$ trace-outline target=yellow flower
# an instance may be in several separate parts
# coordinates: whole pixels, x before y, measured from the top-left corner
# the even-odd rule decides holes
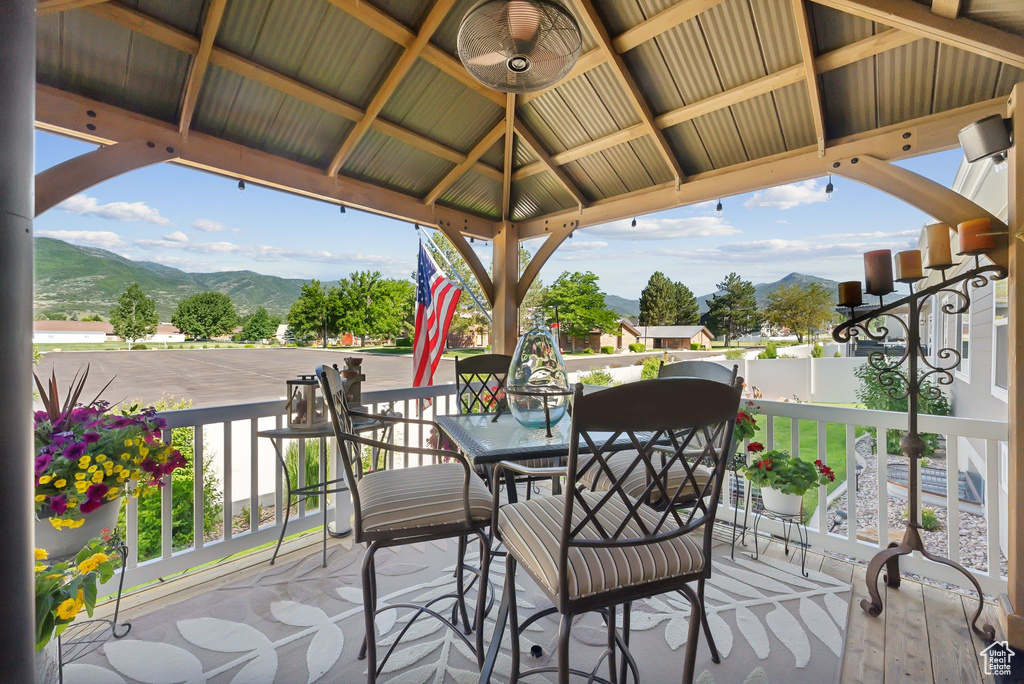
[[[93,473],[97,471],[97,466],[95,465],[91,465],[87,470],[88,473]]]
[[[52,517],[48,519],[52,525],[58,530],[60,530],[64,522],[61,518]]]
[[[110,488],[109,493],[110,495],[114,495],[118,494],[119,490],[117,487],[114,487]]]
[[[86,470],[89,466],[88,464],[81,460],[80,459],[79,465],[79,469],[84,470]]]
[[[144,457],[148,456],[149,452],[149,449],[145,447],[140,446],[139,450],[139,454]]]
[[[84,473],[75,473],[75,479],[78,480],[82,480],[86,477]]]
[[[85,464],[87,467],[91,462],[91,458],[87,453],[86,455],[82,456],[80,460],[80,463]]]
[[[38,573],[46,569],[48,567],[44,564],[36,564],[35,568],[35,572]]]
[[[123,470],[123,466],[119,464],[113,467],[113,472],[117,473],[121,472]]]
[[[124,441],[124,446],[127,447],[131,447],[133,444],[132,440],[128,439]]]
[[[126,452],[121,454],[121,459],[124,460],[130,460],[132,455]]]
[[[83,518],[78,520],[70,520],[65,523],[68,528],[74,529],[80,527],[84,524],[85,520]]]
[[[107,460],[107,459],[106,455],[102,454],[100,454],[96,456],[96,461],[97,463],[101,463]]]
[[[54,484],[55,487],[59,489],[65,487],[67,483],[65,479],[61,479],[57,480]]]
[[[99,471],[94,473],[92,478],[92,482],[97,483],[102,482],[104,475],[103,471]]]
[[[72,620],[78,614],[78,606],[76,600],[68,598],[57,607],[57,615],[60,620]]]
[[[34,552],[34,556],[36,560],[48,560],[48,552],[44,549],[35,548]]]
[[[52,478],[48,475],[44,475],[39,478],[39,483],[42,484],[46,484],[50,482]]]
[[[54,573],[46,575],[46,579],[54,579],[58,578],[62,576],[61,573]]]
[[[45,495],[36,495],[33,499],[37,502],[41,502],[45,501],[46,497]]]
[[[108,556],[103,553],[96,553],[91,556],[80,563],[78,567],[79,571],[83,574],[86,574],[95,570],[99,567],[100,564],[105,562],[108,560]]]
[[[76,610],[80,611],[84,604],[84,599],[83,590],[79,589],[75,600],[76,604]]]
[[[79,493],[85,493],[89,487],[89,483],[85,481],[79,481],[75,483],[76,488]]]

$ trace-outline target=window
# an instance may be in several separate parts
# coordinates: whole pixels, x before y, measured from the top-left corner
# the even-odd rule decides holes
[[[1008,377],[1008,279],[993,282],[993,340],[992,391],[994,395],[1004,400],[1007,400]]]
[[[970,370],[969,348],[970,346],[970,305],[967,311],[960,313],[955,316],[955,322],[953,332],[953,342],[957,350],[960,354],[960,362],[956,370],[957,373],[962,379],[969,380]]]

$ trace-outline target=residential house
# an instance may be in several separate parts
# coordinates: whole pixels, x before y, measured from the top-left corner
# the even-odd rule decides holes
[[[700,325],[680,326],[638,326],[642,333],[640,341],[649,349],[689,350],[695,343],[701,349],[709,349],[714,336],[706,326]]]
[[[598,330],[593,330],[584,337],[571,337],[566,334],[560,334],[560,343],[563,349],[570,349],[576,351],[587,348],[599,353],[602,347],[610,346],[617,352],[628,349],[629,345],[640,341],[640,331],[628,318],[620,318],[614,332],[609,333]]]
[[[108,322],[96,321],[40,320],[33,322],[33,344],[101,344],[106,341],[116,341],[121,339],[114,334],[112,325]],[[185,337],[175,326],[168,324],[158,324],[156,334],[138,341],[146,343],[175,343],[184,342]]]

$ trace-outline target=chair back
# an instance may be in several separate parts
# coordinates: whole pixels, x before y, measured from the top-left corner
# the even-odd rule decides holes
[[[719,445],[730,444],[740,402],[742,383],[725,384],[701,378],[667,378],[631,383],[584,395],[580,383],[575,388],[565,502],[559,562],[560,581],[565,592],[569,549],[576,547],[622,547],[652,544],[690,533],[703,526],[705,559],[709,557],[712,524],[730,454]],[[636,513],[654,491],[665,501],[678,501],[683,491],[699,492],[688,512],[669,505],[659,512],[656,525]],[[616,442],[625,436],[636,451],[629,466],[615,475],[607,461]],[[590,468],[599,468],[611,484],[606,491],[585,496],[579,486]],[[627,481],[637,467],[646,473],[647,488],[634,499],[627,494]],[[667,489],[669,469],[678,463],[686,473],[673,492]],[[694,468],[702,461],[712,464],[712,475],[699,487]],[[600,519],[618,521],[615,527],[600,524],[599,515],[606,505],[608,514]],[[668,447],[670,452],[656,451],[656,447]],[[580,458],[584,446],[590,451]]]
[[[504,413],[508,411],[507,401],[505,395],[505,382],[512,360],[511,355],[495,354],[484,354],[461,359],[456,356],[455,367],[458,414],[497,412],[499,406]]]
[[[730,385],[734,383],[738,375],[738,365],[733,365],[731,369],[712,361],[685,360],[668,364],[661,362],[658,373],[658,378],[683,377],[702,378]]]
[[[315,371],[321,387],[323,397],[333,425],[337,446],[344,471],[349,486],[355,521],[355,529],[361,530],[361,509],[358,488],[356,484],[363,474],[362,459],[362,449],[347,437],[354,435],[353,422],[345,396],[345,384],[337,365],[319,365]]]

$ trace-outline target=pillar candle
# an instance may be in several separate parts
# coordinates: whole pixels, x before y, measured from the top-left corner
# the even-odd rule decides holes
[[[894,260],[896,280],[905,283],[913,282],[923,278],[922,261],[921,251],[916,249],[898,252]]]
[[[991,224],[989,218],[979,218],[963,222],[958,225],[959,247],[961,254],[980,254],[995,249],[995,236],[991,234]]]
[[[862,304],[862,285],[860,281],[846,281],[838,283],[838,306],[847,307],[853,308]]]
[[[950,227],[946,224],[939,223],[926,226],[927,260],[926,266],[930,269],[942,269],[952,267],[952,258],[950,242]]]
[[[890,250],[875,250],[864,253],[866,292],[871,295],[882,296],[893,291],[892,255]]]

